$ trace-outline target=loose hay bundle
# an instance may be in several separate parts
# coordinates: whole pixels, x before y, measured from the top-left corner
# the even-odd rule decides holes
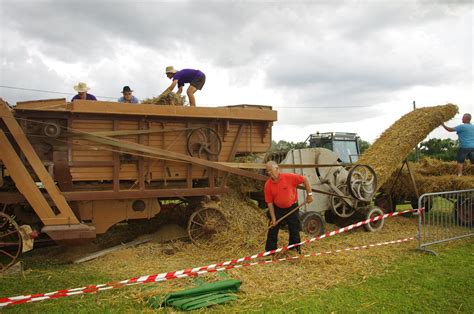
[[[464,171],[465,175],[461,177],[456,176],[457,170],[455,161],[447,162],[429,158],[423,158],[420,162],[414,163],[410,163],[411,168],[419,194],[459,190],[470,189],[474,187],[474,166],[471,164],[466,164]],[[395,174],[387,180],[380,190],[390,191],[390,194],[398,200],[412,200],[417,198],[416,193],[407,169],[405,167],[398,178]]]
[[[443,122],[453,118],[458,111],[458,107],[452,103],[444,105],[417,109],[405,115],[397,121],[378,138],[361,157],[358,162],[360,164],[366,164],[372,167],[377,174],[379,187],[384,185],[384,184],[400,166],[400,164],[408,155],[417,144],[426,138],[429,133]]]
[[[184,99],[185,97],[172,92],[168,92],[168,93],[161,94],[160,96],[146,99],[141,103],[146,104],[167,105],[179,106],[183,106],[184,104]]]

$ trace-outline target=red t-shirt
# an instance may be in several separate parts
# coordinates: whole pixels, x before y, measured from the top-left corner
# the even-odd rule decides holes
[[[296,202],[297,196],[296,187],[300,184],[304,182],[304,177],[293,173],[280,173],[279,178],[275,183],[271,178],[267,180],[264,187],[265,201],[267,203],[272,203],[280,208],[287,208]]]

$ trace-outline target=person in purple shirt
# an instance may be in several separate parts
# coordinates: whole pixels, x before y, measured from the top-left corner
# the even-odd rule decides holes
[[[87,87],[87,84],[83,82],[79,82],[78,84],[74,86],[74,90],[75,90],[79,93],[71,99],[71,102],[79,99],[82,100],[92,100],[97,101],[96,97],[93,95],[86,92],[91,88]]]
[[[194,94],[197,90],[201,90],[205,83],[206,78],[204,73],[199,70],[189,69],[184,69],[179,71],[175,70],[173,66],[168,66],[165,71],[168,78],[172,80],[172,84],[162,93],[172,92],[175,86],[178,85],[178,89],[177,94],[180,95],[183,87],[185,83],[191,84],[187,90],[187,95],[189,100],[190,106],[196,106]]]

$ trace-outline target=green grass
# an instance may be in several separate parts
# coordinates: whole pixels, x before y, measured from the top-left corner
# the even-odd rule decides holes
[[[474,313],[474,243],[470,241],[457,246],[448,248],[438,247],[438,257],[421,253],[408,261],[401,260],[399,264],[392,265],[392,271],[389,275],[368,277],[366,281],[342,285],[330,290],[318,291],[296,291],[280,296],[266,300],[260,310],[266,312],[285,313],[289,312],[340,313],[354,312],[367,313],[459,313]],[[377,268],[369,271],[377,272]]]
[[[379,269],[368,269],[366,274],[360,274],[360,280],[344,283],[327,290],[301,291],[294,291],[262,299],[257,299],[241,294],[238,301],[222,306],[210,308],[210,312],[248,312],[252,311],[277,313],[298,312],[304,313],[309,312],[337,313],[358,312],[367,313],[375,312],[379,313],[420,312],[451,313],[459,312],[468,313],[474,312],[474,243],[471,238],[436,246],[438,257],[413,251],[405,251],[393,265],[381,265]],[[11,296],[31,292],[48,292],[63,288],[77,287],[89,284],[105,283],[112,280],[99,273],[84,273],[80,265],[66,265],[49,262],[40,259],[24,278],[10,277],[0,278],[0,297]],[[83,313],[112,312],[140,312],[148,308],[134,297],[139,291],[155,286],[146,285],[129,287],[99,293],[20,305],[2,309],[2,311],[15,313],[34,312],[60,313],[73,311]]]

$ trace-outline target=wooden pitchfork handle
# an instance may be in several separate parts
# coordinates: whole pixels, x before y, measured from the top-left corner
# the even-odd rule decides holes
[[[304,205],[308,203],[306,201],[302,203],[295,208],[293,209],[282,217],[276,221],[275,226],[277,225],[283,220],[297,210],[298,210]],[[267,231],[273,227],[274,226],[268,226],[266,230],[264,231]]]

